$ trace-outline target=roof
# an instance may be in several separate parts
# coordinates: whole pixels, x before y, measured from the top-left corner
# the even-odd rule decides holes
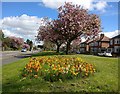
[[[103,34],[102,34],[96,38],[95,37],[95,41],[109,41],[111,39],[109,38]]]
[[[99,41],[109,41],[111,39],[109,38],[106,36],[105,36]]]
[[[86,42],[81,42],[81,44],[87,43],[86,44],[97,41],[104,41],[109,42],[110,38],[104,35],[105,34],[100,34],[102,35],[96,37],[96,38],[88,40],[84,41]]]
[[[89,39],[91,40],[86,40],[86,41],[79,43],[82,44],[87,44],[93,41],[93,39]]]
[[[86,42],[89,43],[95,40],[91,39]]]
[[[116,36],[111,39],[116,38],[120,38],[120,34]]]

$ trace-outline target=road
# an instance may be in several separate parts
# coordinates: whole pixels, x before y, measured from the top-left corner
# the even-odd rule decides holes
[[[36,51],[33,52],[29,51],[25,52],[17,51],[3,51],[5,52],[1,52],[0,55],[0,61],[2,62],[2,66],[3,65],[14,62],[23,58],[30,57],[31,55],[32,54],[38,52]]]

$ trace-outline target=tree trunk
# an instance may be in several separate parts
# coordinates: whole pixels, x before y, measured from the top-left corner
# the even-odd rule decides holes
[[[60,45],[57,45],[57,53],[59,53]]]
[[[68,54],[68,52],[70,49],[70,42],[67,42],[66,49],[66,54]]]

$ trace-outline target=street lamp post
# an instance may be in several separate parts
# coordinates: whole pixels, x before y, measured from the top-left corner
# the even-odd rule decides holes
[[[36,37],[38,36],[35,36],[35,39],[33,43],[32,52],[33,54],[33,50],[35,49],[33,49],[35,45]]]

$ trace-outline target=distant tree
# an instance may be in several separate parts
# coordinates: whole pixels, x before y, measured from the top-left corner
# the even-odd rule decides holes
[[[4,37],[4,32],[3,34],[2,30],[0,30],[0,40],[2,40],[2,50],[8,50],[15,49],[13,50],[18,49],[19,49],[23,43],[24,43],[23,38],[19,38],[18,36],[18,38],[14,36],[8,37]]]
[[[28,40],[27,38],[26,43],[29,44],[30,42],[29,38]]]
[[[43,48],[45,51],[52,51],[56,49],[56,45],[53,43],[49,41],[44,41]]]
[[[1,50],[5,49],[4,48],[3,43],[2,43],[4,39],[5,39],[4,34],[1,29],[0,31],[0,45],[2,49],[0,49]]]
[[[4,38],[4,40],[2,42],[2,49],[3,51],[6,50],[10,49],[12,41],[9,37],[8,37]]]
[[[3,34],[2,30],[0,30],[0,39],[2,42],[5,37],[4,36],[4,32]]]
[[[12,36],[10,37],[9,37],[11,41],[11,49],[12,47],[15,51],[15,49],[19,49],[22,45],[24,42],[23,38],[19,38]]]
[[[93,14],[89,14],[88,10],[87,9],[83,9],[80,5],[74,5],[71,3],[65,3],[64,5],[58,8],[58,12],[59,12],[58,18],[59,22],[58,27],[55,26],[58,31],[59,35],[63,36],[63,37],[66,42],[66,53],[67,55],[70,48],[70,45],[73,40],[77,39],[77,37],[91,37],[89,36],[93,37],[97,35],[101,30],[101,23],[100,19],[97,15]]]
[[[31,40],[27,39],[26,42],[30,47],[29,51],[30,50],[31,51],[33,46],[33,42]]]
[[[31,51],[33,46],[33,42],[31,40],[29,46],[30,44],[30,51]]]

